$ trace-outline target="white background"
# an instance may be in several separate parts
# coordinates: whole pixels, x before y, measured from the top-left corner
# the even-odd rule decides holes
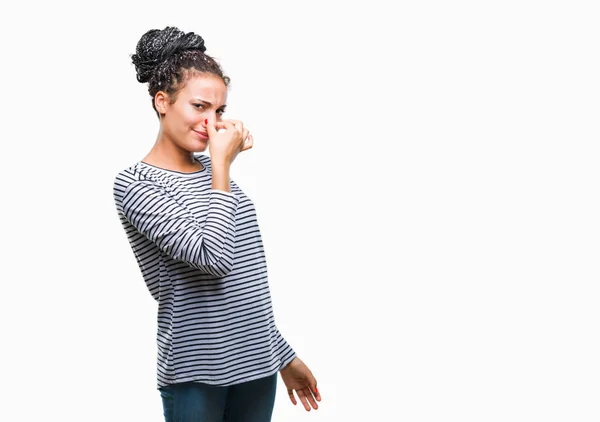
[[[227,117],[242,119],[255,135],[255,147],[235,160],[232,176],[255,202],[266,248],[276,321],[280,330],[316,375],[323,398],[320,409],[309,414],[289,403],[280,380],[273,421],[600,421],[599,191],[600,17],[592,1],[491,1],[323,2],[151,2],[22,2],[1,6],[2,222],[2,366],[3,402],[0,419],[8,421],[162,421],[162,406],[155,385],[155,304],[147,291],[117,217],[111,193],[115,173],[141,159],[153,145],[158,126],[145,85],[137,83],[129,55],[145,30],[170,26],[199,33],[232,80]]]

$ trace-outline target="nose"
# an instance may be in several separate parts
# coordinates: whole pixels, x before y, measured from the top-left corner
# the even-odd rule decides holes
[[[202,126],[205,127],[206,127],[207,123],[207,120],[213,122],[219,121],[220,120],[220,116],[215,112],[209,111],[203,115]]]

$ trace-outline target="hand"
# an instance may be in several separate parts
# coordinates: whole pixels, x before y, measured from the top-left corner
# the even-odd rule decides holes
[[[239,152],[252,148],[253,144],[253,137],[249,133],[248,129],[244,128],[243,122],[236,120],[226,120],[218,122],[208,122],[206,126],[209,137],[209,149],[211,157],[219,162],[223,162],[230,165],[234,160]],[[220,132],[219,129],[226,129]]]
[[[311,407],[318,410],[318,405],[315,401],[321,401],[321,397],[317,387],[317,381],[307,366],[296,356],[287,366],[280,370],[280,374],[283,381],[286,386],[289,397],[292,403],[296,406],[297,402],[294,394],[294,390],[307,411],[311,411]]]

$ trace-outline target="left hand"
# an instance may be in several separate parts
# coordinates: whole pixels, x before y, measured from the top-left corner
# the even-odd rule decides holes
[[[308,367],[296,356],[287,366],[280,370],[280,374],[283,381],[287,388],[288,395],[292,403],[296,406],[297,402],[294,394],[294,390],[307,411],[311,411],[311,405],[314,410],[318,409],[317,401],[321,401],[321,397],[317,387],[317,381]]]

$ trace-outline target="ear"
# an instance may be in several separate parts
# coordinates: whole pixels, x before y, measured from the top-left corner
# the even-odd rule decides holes
[[[169,104],[169,98],[168,94],[163,91],[158,91],[155,96],[154,99],[155,106],[157,111],[162,115],[162,114],[166,114]]]

